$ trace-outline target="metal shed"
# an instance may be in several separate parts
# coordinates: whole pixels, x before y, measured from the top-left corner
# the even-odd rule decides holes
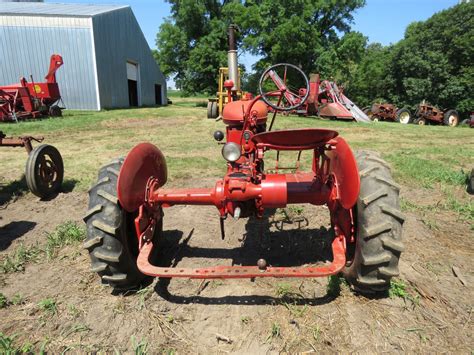
[[[47,71],[50,56],[54,53],[61,54],[64,60],[64,65],[56,74],[65,106],[70,109],[99,110],[103,108],[161,105],[167,103],[166,80],[155,61],[130,6],[5,2],[0,2],[0,84],[10,84],[18,82],[20,76],[28,76],[32,74],[35,79],[42,79]]]

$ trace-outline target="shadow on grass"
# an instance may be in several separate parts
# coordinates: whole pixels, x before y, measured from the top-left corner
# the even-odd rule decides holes
[[[72,192],[79,181],[80,180],[74,179],[65,179],[62,184],[61,188],[61,192],[64,193],[68,193]]]
[[[19,238],[33,229],[34,229],[37,223],[29,221],[13,221],[4,226],[0,228],[0,251],[6,250],[11,244],[15,239]]]
[[[20,181],[13,181],[7,184],[0,184],[0,206],[5,204],[12,200],[24,195],[28,190],[25,176],[23,175]]]

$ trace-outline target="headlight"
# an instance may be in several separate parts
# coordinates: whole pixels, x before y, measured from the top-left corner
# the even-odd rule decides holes
[[[226,160],[230,162],[234,162],[238,160],[240,158],[241,154],[241,147],[239,144],[232,142],[228,142],[223,146],[222,151],[222,155]]]

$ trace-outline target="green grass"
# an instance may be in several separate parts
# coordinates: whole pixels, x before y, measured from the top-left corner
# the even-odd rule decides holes
[[[80,242],[85,239],[85,230],[83,227],[79,227],[75,222],[70,221],[66,221],[66,222],[57,226],[55,230],[47,235],[47,242],[45,250],[47,258],[50,259],[56,255],[57,250],[65,246]]]
[[[327,291],[327,295],[331,297],[338,297],[341,291],[341,286],[342,280],[340,279],[342,278],[337,275],[330,275],[328,279]]]
[[[76,244],[84,239],[85,235],[85,230],[83,227],[79,227],[75,222],[67,221],[57,226],[53,232],[47,234],[45,246],[34,245],[30,246],[25,246],[21,244],[12,252],[6,255],[0,265],[0,273],[7,273],[24,271],[26,263],[39,261],[43,256],[49,259],[56,257],[57,251],[67,245]]]
[[[0,354],[10,355],[25,354],[29,354],[33,352],[33,345],[28,342],[21,346],[17,346],[16,344],[15,338],[17,338],[17,335],[9,336],[1,332],[0,333]]]
[[[419,184],[426,188],[434,188],[436,184],[459,185],[464,185],[468,174],[462,170],[455,170],[437,160],[431,160],[419,157],[415,154],[403,153],[401,154],[392,154],[386,155],[386,159],[392,164],[397,174],[404,180],[410,182]]]
[[[9,302],[5,295],[2,293],[0,293],[0,309],[5,308],[9,305]]]
[[[38,308],[44,312],[49,315],[56,315],[57,313],[57,303],[54,299],[50,298],[48,298],[41,300],[38,304]]]
[[[392,298],[397,298],[397,297],[401,298],[405,298],[409,295],[406,289],[406,284],[401,280],[396,279],[392,279],[389,291],[389,297]]]
[[[22,243],[13,252],[5,256],[5,257],[0,265],[0,273],[7,273],[24,271],[25,263],[38,260],[41,254],[41,250],[37,245],[25,247]]]

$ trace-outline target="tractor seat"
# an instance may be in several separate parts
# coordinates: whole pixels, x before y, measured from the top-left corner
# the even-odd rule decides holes
[[[330,140],[338,136],[338,132],[332,130],[322,129],[296,129],[292,130],[284,130],[265,132],[254,135],[251,139],[258,147],[263,147],[268,149],[281,150],[292,150],[297,151],[315,149],[325,144]]]

